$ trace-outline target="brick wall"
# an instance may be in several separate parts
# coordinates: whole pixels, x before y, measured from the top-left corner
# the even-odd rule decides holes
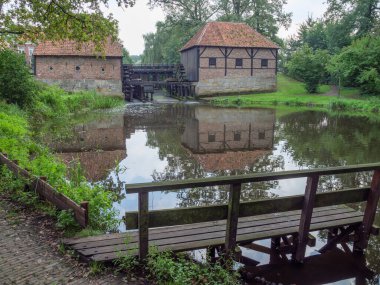
[[[43,79],[87,79],[110,80],[121,80],[121,58],[107,58],[105,59],[92,57],[56,56],[36,56],[36,77]],[[76,70],[78,66],[79,70]]]
[[[211,109],[207,107],[198,107],[195,114],[195,118],[186,122],[185,130],[181,138],[182,143],[189,148],[195,153],[203,152],[207,153],[214,152],[260,149],[273,149],[273,144],[274,132],[275,114],[273,110],[241,110],[237,111],[232,109]]]
[[[55,84],[68,91],[93,90],[106,95],[122,95],[121,72],[121,58],[107,58],[105,59],[92,57],[58,56],[35,56],[35,72],[36,78],[49,84]]]
[[[251,60],[245,48],[234,48],[227,58],[227,71],[225,71],[225,59],[223,54],[219,48],[213,48],[209,47],[205,49],[200,58],[199,81],[196,87],[196,91],[199,96],[220,94],[239,93],[266,91],[272,91],[276,90],[276,58],[269,49],[253,49],[256,53],[252,63],[252,72],[251,69]],[[216,67],[209,67],[209,61],[210,56],[216,58]],[[268,59],[268,67],[261,67],[261,59]],[[242,59],[242,67],[236,67],[236,59]]]

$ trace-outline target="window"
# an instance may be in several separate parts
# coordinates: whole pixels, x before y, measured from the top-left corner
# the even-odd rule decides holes
[[[101,71],[104,72],[105,70],[104,66],[103,68],[102,66]]]
[[[240,141],[241,139],[241,132],[240,131],[236,131],[235,133],[234,131],[234,141]]]
[[[216,58],[212,57],[213,58],[209,58],[209,67],[213,67],[216,68]]]
[[[51,66],[48,68],[51,70],[53,70],[53,67]]]
[[[264,140],[265,138],[265,131],[259,131],[259,140]]]
[[[80,66],[76,66],[75,70],[76,69],[78,72],[80,70]]]
[[[34,49],[35,48],[31,47],[29,49],[29,55],[32,56],[34,51]]]
[[[209,133],[208,136],[208,142],[215,142],[215,133]]]
[[[238,68],[242,68],[243,66],[243,59],[241,58],[236,58],[235,61],[235,67]]]
[[[263,68],[264,67],[268,67],[268,59],[261,59],[261,67]]]
[[[25,53],[25,51],[24,47],[20,47],[19,49],[18,47],[18,53]]]

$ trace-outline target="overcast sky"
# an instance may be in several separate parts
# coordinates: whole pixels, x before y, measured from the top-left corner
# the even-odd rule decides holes
[[[106,11],[113,14],[115,19],[119,20],[119,36],[123,43],[130,53],[132,55],[137,55],[143,53],[144,47],[143,34],[155,31],[155,24],[157,21],[164,20],[164,12],[159,8],[149,9],[147,4],[148,0],[136,0],[135,6],[131,8],[122,9],[113,2]],[[304,21],[309,14],[316,18],[322,16],[326,8],[325,0],[288,0],[288,4],[285,6],[285,10],[293,13],[292,24],[288,31],[282,28],[281,27],[279,34],[282,37],[286,37],[296,32],[298,25]]]

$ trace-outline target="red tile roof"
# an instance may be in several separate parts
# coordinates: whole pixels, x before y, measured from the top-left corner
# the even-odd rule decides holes
[[[39,44],[34,51],[34,55],[41,56],[45,55],[50,56],[102,56],[103,54],[99,52],[95,51],[94,43],[90,42],[81,44],[79,44],[75,41],[68,40],[64,41],[59,41],[55,42],[51,41],[47,41]],[[105,46],[105,51],[104,55],[110,57],[122,57],[122,45],[117,42],[111,42],[109,39]]]
[[[211,172],[223,170],[242,170],[249,166],[253,165],[258,159],[270,153],[270,151],[266,150],[255,150],[253,151],[229,151],[221,153],[194,154],[193,155],[197,161],[199,161],[205,171]]]
[[[277,45],[268,39],[246,24],[245,23],[223,22],[209,22],[192,37],[183,47],[180,51],[183,51],[195,46],[241,47],[270,48],[280,48]]]

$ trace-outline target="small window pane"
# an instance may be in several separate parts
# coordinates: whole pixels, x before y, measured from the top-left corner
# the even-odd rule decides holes
[[[79,71],[80,70],[80,66],[76,66],[76,70]]]
[[[261,62],[261,67],[268,67],[268,59],[262,59]]]
[[[238,57],[235,61],[236,68],[237,67],[242,67],[243,65],[243,59],[239,58]]]
[[[216,67],[216,58],[209,58],[209,67]]]
[[[259,140],[264,140],[265,138],[265,131],[259,131]]]
[[[215,142],[215,134],[213,133],[209,133],[208,136],[208,142]]]
[[[234,141],[240,141],[241,139],[241,133],[239,132],[234,132]]]

